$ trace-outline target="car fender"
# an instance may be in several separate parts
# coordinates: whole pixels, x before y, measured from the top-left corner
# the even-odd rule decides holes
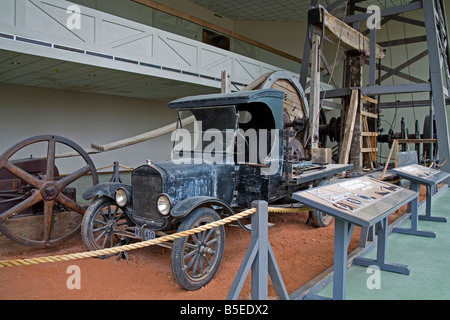
[[[132,189],[131,187],[122,183],[112,182],[107,182],[109,183],[104,183],[95,185],[91,187],[83,193],[82,197],[86,200],[89,200],[96,196],[105,196],[110,198],[115,199],[115,194],[117,190],[117,189],[122,188],[126,191],[128,198],[129,199],[131,199],[131,195]]]
[[[186,216],[194,210],[200,207],[209,207],[213,208],[215,206],[219,206],[223,208],[227,214],[233,215],[234,213],[233,209],[225,202],[219,199],[213,197],[205,196],[199,196],[195,197],[188,198],[183,200],[173,207],[170,213],[172,217],[178,218],[182,218]]]

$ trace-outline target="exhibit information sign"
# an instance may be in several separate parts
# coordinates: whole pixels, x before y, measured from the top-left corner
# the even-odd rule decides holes
[[[420,185],[426,185],[426,208],[425,215],[418,216],[418,200],[413,201],[412,206],[412,229],[413,234],[417,234],[417,219],[422,220],[440,222],[447,222],[446,217],[432,217],[431,206],[433,192],[432,188],[435,188],[437,184],[449,178],[450,174],[447,172],[441,171],[416,164],[409,165],[393,169],[391,170],[401,177],[410,180],[412,190],[418,192],[420,191]],[[419,235],[426,235],[435,237],[434,233],[427,232],[423,233],[421,231]],[[402,229],[398,228],[394,230],[400,232],[406,232]]]
[[[409,165],[393,169],[392,170],[403,177],[412,179],[427,184],[436,184],[447,178],[449,174],[446,172],[441,171],[424,166],[416,164],[411,164],[413,165]]]
[[[295,199],[327,213],[347,220],[360,226],[367,226],[381,220],[382,216],[389,211],[395,210],[405,203],[409,202],[416,193],[384,181],[369,177],[362,177],[347,180],[296,193],[293,195]]]
[[[292,194],[295,199],[327,214],[334,215],[335,219],[334,261],[333,272],[333,299],[345,299],[346,286],[347,252],[353,230],[355,225],[366,228],[376,226],[378,235],[376,259],[357,257],[353,260],[353,264],[361,266],[378,266],[380,270],[407,274],[411,272],[408,266],[390,263],[386,262],[386,253],[388,217],[393,212],[417,197],[419,193],[377,179],[365,176],[360,178],[355,178],[299,192]],[[322,298],[313,294],[308,294],[306,299]]]

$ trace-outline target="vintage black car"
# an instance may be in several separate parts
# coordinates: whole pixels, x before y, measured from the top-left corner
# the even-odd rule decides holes
[[[178,110],[178,128],[171,137],[174,145],[172,160],[144,164],[132,171],[131,186],[120,183],[107,183],[93,186],[82,196],[87,200],[97,197],[87,209],[82,221],[82,237],[88,249],[93,250],[114,246],[132,239],[149,239],[175,231],[184,231],[219,219],[223,215],[231,215],[243,208],[249,208],[253,200],[264,200],[272,202],[288,197],[295,191],[325,180],[345,167],[335,168],[331,171],[317,170],[318,175],[305,179],[291,179],[295,165],[302,165],[303,161],[289,161],[286,144],[288,131],[284,120],[283,103],[286,94],[281,90],[263,89],[231,93],[206,95],[183,98],[170,103],[169,108]],[[225,243],[225,230],[223,226],[176,240],[172,243],[172,271],[177,282],[186,290],[195,290],[207,284],[214,276],[221,262]],[[182,127],[181,121],[191,115],[195,116],[195,123]],[[298,121],[288,127],[302,129],[303,121]],[[316,219],[324,218],[323,226],[330,222],[316,212]],[[323,169],[327,166],[319,165],[314,168]]]

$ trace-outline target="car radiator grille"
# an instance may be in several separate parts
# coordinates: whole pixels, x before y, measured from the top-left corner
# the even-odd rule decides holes
[[[157,175],[140,174],[135,172],[132,177],[133,195],[133,216],[138,218],[156,222],[162,222],[163,219],[156,206],[157,199],[162,191],[162,180],[161,176]]]

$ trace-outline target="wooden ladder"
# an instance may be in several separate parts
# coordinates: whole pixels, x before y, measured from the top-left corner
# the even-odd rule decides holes
[[[378,104],[378,100],[372,97],[361,95],[361,103],[360,107],[361,121],[361,152],[363,155],[363,165],[369,169],[373,169],[376,163],[376,159],[378,150],[377,145],[377,140],[378,132],[370,131],[371,126],[375,131],[377,127],[378,112],[377,114],[375,110]]]

